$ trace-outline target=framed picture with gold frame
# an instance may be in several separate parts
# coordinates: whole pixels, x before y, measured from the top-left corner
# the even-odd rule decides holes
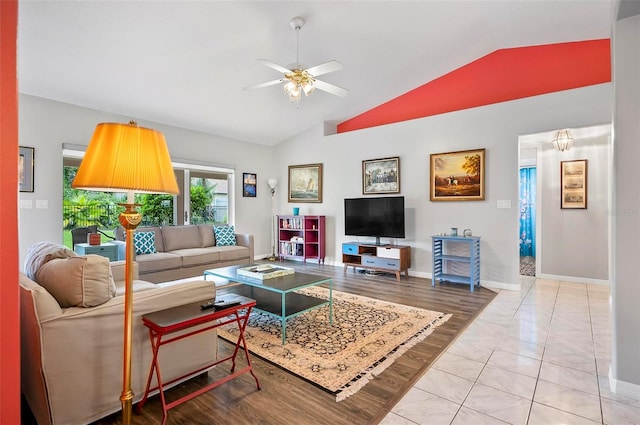
[[[582,159],[583,160],[561,161],[561,209],[587,209],[587,184],[588,160]]]
[[[288,202],[305,203],[322,203],[322,192],[323,164],[317,163],[315,164],[291,165],[288,168]]]
[[[434,154],[430,154],[430,201],[472,201],[485,199],[485,149],[480,149]]]

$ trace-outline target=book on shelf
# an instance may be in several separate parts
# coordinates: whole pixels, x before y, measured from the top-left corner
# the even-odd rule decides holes
[[[265,265],[257,265],[255,266],[251,266],[238,268],[237,272],[239,276],[240,275],[262,280],[288,275],[294,273],[294,269],[286,267],[281,266]]]
[[[282,219],[281,222],[281,227],[284,229],[299,230],[303,229],[303,222],[301,218],[288,218],[286,219]]]
[[[303,256],[303,244],[301,243],[286,241],[280,242],[280,255],[291,256]]]

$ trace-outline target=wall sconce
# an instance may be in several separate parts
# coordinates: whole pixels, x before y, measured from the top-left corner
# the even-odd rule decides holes
[[[563,129],[555,132],[554,138],[551,143],[555,149],[561,152],[570,150],[573,144],[574,140],[569,129]]]
[[[274,196],[276,187],[278,182],[275,178],[272,178],[268,179],[268,184],[271,189],[271,193],[273,197]]]

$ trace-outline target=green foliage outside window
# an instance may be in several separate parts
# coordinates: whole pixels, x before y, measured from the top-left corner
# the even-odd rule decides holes
[[[74,228],[97,224],[102,229],[112,229],[119,226],[118,216],[125,209],[118,204],[126,202],[126,195],[119,193],[96,192],[74,189],[70,186],[77,172],[77,167],[64,166],[63,171],[63,213],[64,229],[69,230]],[[212,205],[214,198],[216,184],[212,184],[208,178],[192,178],[190,192],[191,223],[214,223],[215,209]],[[135,194],[135,202],[142,205],[138,208],[143,217],[142,225],[168,225],[173,224],[173,196],[165,194]]]

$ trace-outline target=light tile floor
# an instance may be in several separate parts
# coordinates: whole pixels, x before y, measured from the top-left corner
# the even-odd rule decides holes
[[[573,425],[592,424],[621,425],[640,424],[640,400],[619,396],[609,391],[608,374],[612,334],[609,287],[538,279],[522,276],[520,291],[500,290],[496,298],[432,366],[380,424],[385,425],[494,425]]]

